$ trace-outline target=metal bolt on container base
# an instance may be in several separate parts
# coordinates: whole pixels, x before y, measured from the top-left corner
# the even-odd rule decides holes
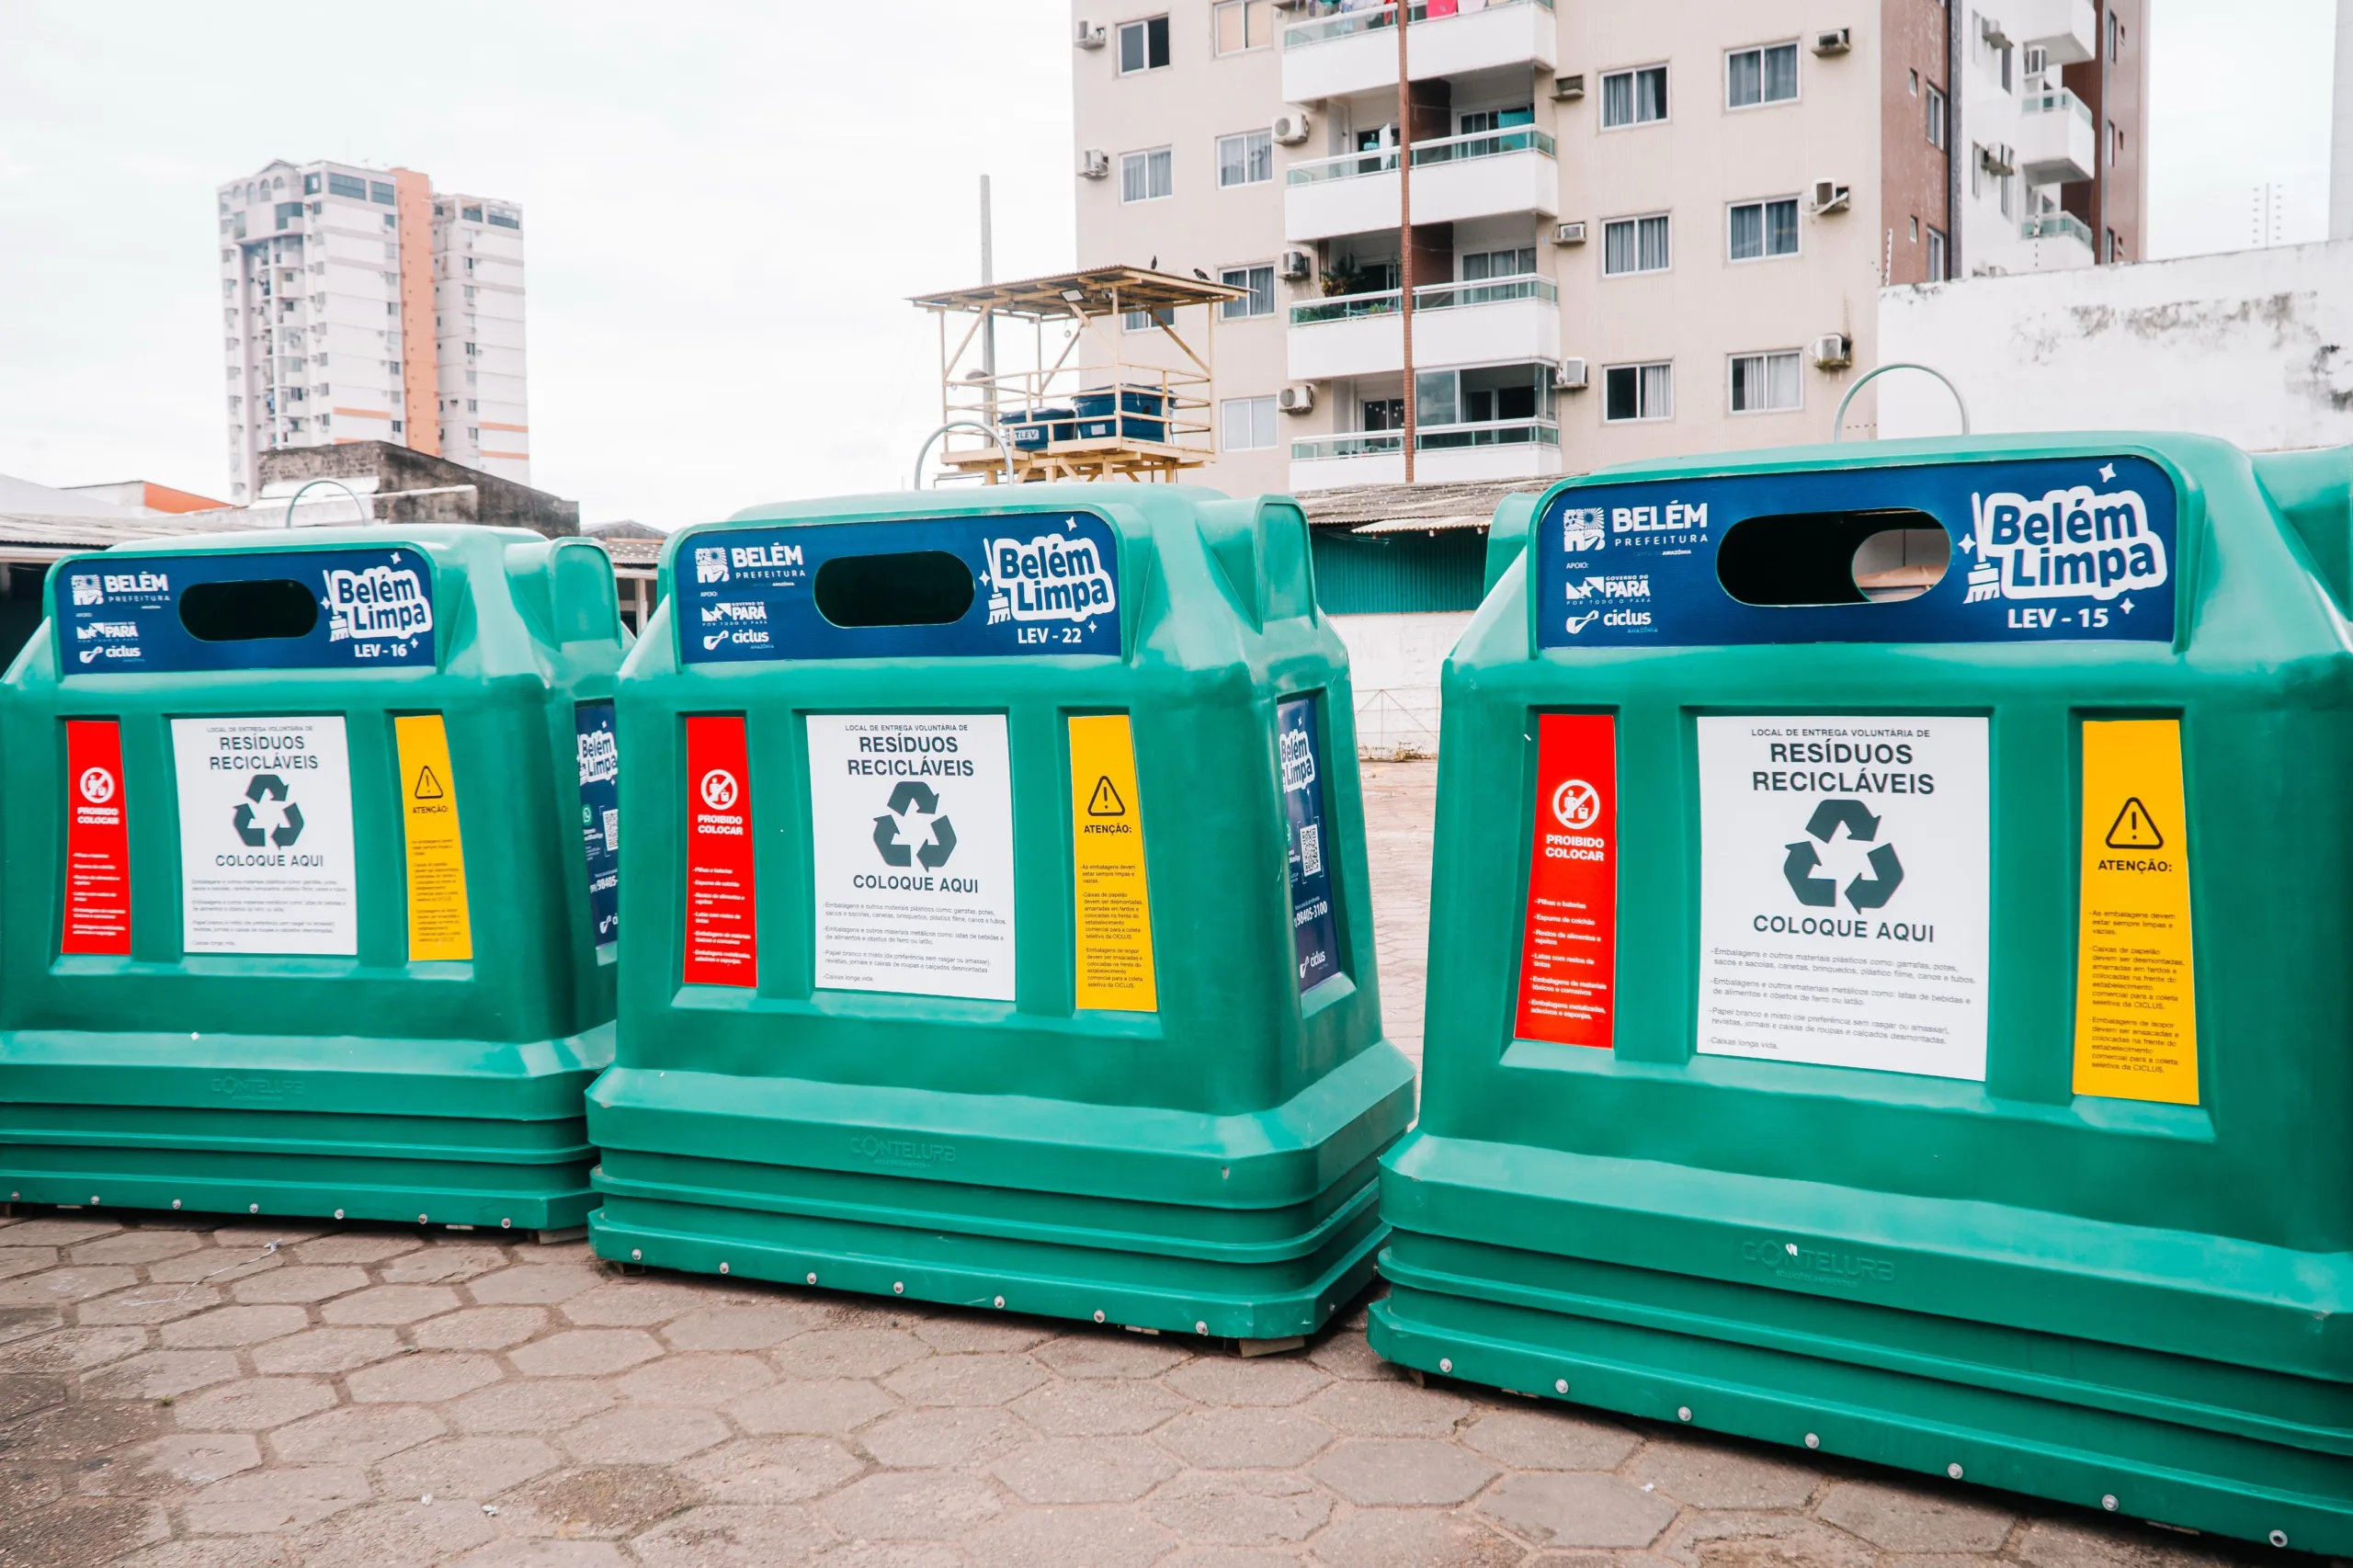
[[[1441,1358],[1439,1364],[1439,1369],[1441,1373],[1450,1374],[1453,1369],[1453,1363],[1450,1358]]]
[[[1817,1434],[1808,1432],[1804,1438],[1804,1446],[1810,1449],[1817,1449],[1820,1446],[1820,1439]]]
[[[1679,1406],[1677,1413],[1678,1420],[1688,1423],[1692,1418],[1692,1412],[1689,1406]]]
[[[1560,1379],[1555,1381],[1554,1389],[1557,1394],[1565,1395],[1569,1391],[1569,1384],[1566,1379]]]
[[[904,1291],[904,1286],[903,1281],[894,1281],[892,1286],[893,1295],[902,1295]]]
[[[2289,1543],[2289,1538],[2284,1530],[2275,1528],[2268,1532],[2268,1540],[2274,1548],[2286,1548]]]
[[[631,1254],[631,1260],[642,1262],[642,1249],[632,1249]]]
[[[813,1271],[806,1274],[806,1283],[811,1286],[815,1286],[818,1282],[818,1275]]]
[[[719,1273],[723,1276],[731,1274],[731,1265],[725,1261],[722,1261],[719,1266]]]
[[[1101,1324],[1107,1321],[1106,1314],[1102,1310],[1097,1310],[1093,1314],[1093,1321]]]
[[[997,1295],[993,1300],[994,1306],[998,1309],[1004,1309],[1006,1302],[1005,1298],[1001,1295]]]
[[[1960,1480],[1963,1478],[1963,1468],[1958,1461],[1948,1465],[1947,1473],[1951,1479]]]
[[[2111,1512],[2117,1511],[2120,1506],[2118,1498],[2112,1493],[2102,1495],[2101,1504],[2104,1510]]]

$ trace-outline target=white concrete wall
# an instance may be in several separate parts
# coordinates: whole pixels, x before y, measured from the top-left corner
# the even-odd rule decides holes
[[[1444,660],[1473,617],[1471,611],[1335,616],[1327,619],[1347,646],[1360,755],[1387,758],[1405,755],[1436,755],[1439,737],[1439,680]]]
[[[2353,242],[2340,241],[2148,263],[1893,289],[1880,294],[1881,358],[1927,364],[1951,379],[1966,398],[1976,433],[2115,429],[2175,429],[2218,436],[2256,450],[2353,442]],[[1881,437],[1943,435],[1959,428],[1951,397],[1930,378],[1897,371],[1877,381]]]

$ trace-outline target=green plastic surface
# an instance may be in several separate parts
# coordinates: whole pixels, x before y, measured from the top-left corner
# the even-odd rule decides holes
[[[2340,795],[2353,752],[2353,647],[2347,622],[2348,453],[2261,458],[2188,436],[2087,435],[1825,447],[1615,470],[1592,481],[2082,454],[2144,454],[2175,477],[2180,500],[2178,619],[2172,642],[1534,650],[1529,554],[1512,557],[1446,666],[1422,1123],[1383,1163],[1389,1297],[1373,1309],[1371,1342],[1389,1359],[1512,1389],[1920,1471],[2323,1553],[2353,1551],[2353,1337],[2336,1320],[2353,1295],[2353,824]],[[1696,1053],[1699,871],[1695,717],[1707,713],[1989,714],[1992,924],[1987,1078],[1978,1083]],[[2073,1095],[2082,721],[2178,716],[2188,803],[2200,1104],[2184,1107]],[[1602,1051],[1513,1038],[1533,812],[1535,714],[1550,709],[1615,714],[1619,810],[1616,1047]]]
[[[7,873],[0,912],[0,1196],[33,1202],[359,1218],[537,1229],[578,1226],[594,1203],[582,1093],[611,1057],[615,962],[595,947],[580,835],[574,704],[609,699],[625,646],[609,568],[597,545],[506,529],[446,526],[239,533],[119,548],[97,559],[118,564],[253,551],[413,546],[435,566],[438,665],[60,676],[54,636],[46,622],[0,684],[0,835]],[[170,720],[207,715],[342,714],[349,744],[358,918],[356,958],[184,953]],[[119,721],[130,832],[133,951],[127,957],[61,956],[68,718]],[[432,711],[443,715],[459,805],[473,953],[472,961],[409,962],[403,804],[393,717]]]
[[[1376,1160],[1413,1119],[1413,1069],[1381,1034],[1346,652],[1314,610],[1304,518],[1293,504],[1154,485],[1057,485],[959,494],[891,495],[750,509],[733,522],[809,523],[1086,508],[1118,530],[1121,655],[805,660],[679,667],[668,591],[676,563],[703,528],[674,536],[663,557],[664,605],[624,669],[619,707],[630,837],[623,849],[624,951],[617,1063],[589,1093],[590,1131],[603,1152],[592,1240],[607,1258],[1253,1340],[1311,1333],[1370,1280],[1377,1244]],[[1017,965],[1013,1004],[815,988],[807,712],[1006,714],[1012,768]],[[1076,1009],[1067,716],[1114,711],[1131,715],[1158,985],[1156,1013]],[[746,723],[760,956],[757,989],[684,984],[685,716],[741,713]],[[1279,698],[1320,691],[1327,856],[1335,866],[1344,974],[1299,994],[1274,715]]]

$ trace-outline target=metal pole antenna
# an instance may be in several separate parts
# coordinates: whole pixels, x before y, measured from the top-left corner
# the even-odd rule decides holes
[[[1414,301],[1415,274],[1410,200],[1410,174],[1413,136],[1407,28],[1412,0],[1395,0],[1398,60],[1397,157],[1400,222],[1400,300],[1404,422],[1403,439],[1404,483],[1415,483],[1417,435],[1417,394],[1413,342]]]
[[[993,311],[983,309],[982,324],[982,366],[984,378],[986,421],[994,428],[999,422],[997,375]],[[993,226],[990,176],[984,173],[980,176],[980,260],[982,283],[993,285]]]

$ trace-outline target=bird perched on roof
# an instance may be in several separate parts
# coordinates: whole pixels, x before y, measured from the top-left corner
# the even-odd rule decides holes
[[[1148,264],[1148,270],[1157,270],[1157,256],[1155,253],[1151,258]]]
[[[1210,281],[1210,276],[1204,271],[1197,267],[1192,268],[1193,276],[1204,281]]]

